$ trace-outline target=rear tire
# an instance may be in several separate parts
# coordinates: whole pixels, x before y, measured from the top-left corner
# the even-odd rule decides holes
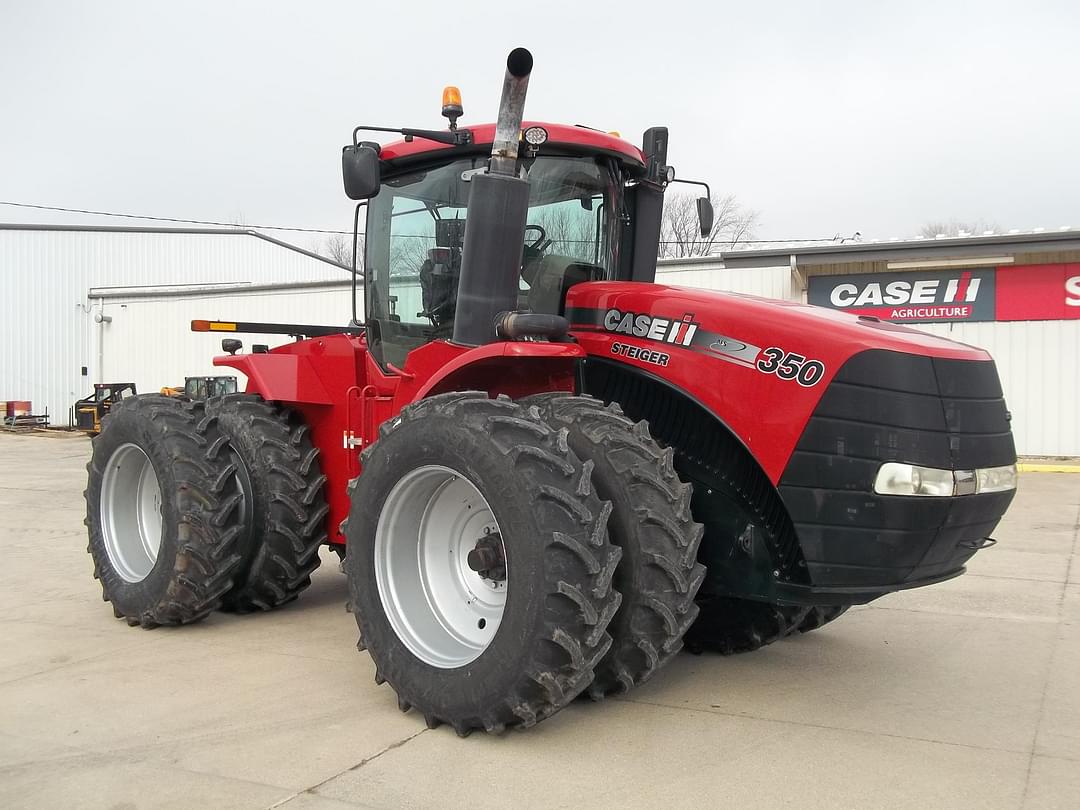
[[[592,462],[582,462],[567,445],[566,432],[551,429],[523,407],[503,397],[491,401],[482,391],[439,395],[410,405],[380,428],[380,439],[362,452],[363,473],[350,484],[351,510],[342,530],[349,542],[345,564],[352,606],[362,638],[358,646],[369,651],[376,666],[376,683],[388,682],[397,693],[399,708],[420,710],[430,728],[448,722],[462,737],[479,728],[498,733],[509,727],[529,727],[561,710],[591,683],[596,666],[612,644],[606,629],[621,601],[611,583],[621,552],[608,541],[607,522],[611,507],[592,490]],[[496,538],[502,564],[471,575],[461,562],[475,538]],[[489,624],[474,620],[490,614]]]
[[[105,601],[112,602],[116,617],[146,628],[190,623],[202,619],[219,606],[242,562],[239,544],[242,528],[236,512],[242,497],[235,487],[235,468],[224,449],[226,442],[205,414],[203,404],[150,394],[128,398],[115,405],[103,419],[101,433],[94,438],[85,493],[89,548]]]
[[[686,648],[694,653],[711,652],[727,655],[753,651],[783,638],[799,629],[810,612],[810,608],[797,606],[785,606],[745,599],[729,597],[710,597],[699,601],[701,611],[697,621],[686,634]]]
[[[267,402],[255,394],[237,393],[208,399],[206,412],[217,421],[218,429],[227,439],[240,467],[239,479],[245,495],[244,560],[235,585],[223,600],[223,609],[242,613],[276,608],[291,601],[310,585],[310,576],[320,564],[319,547],[328,541],[324,523],[329,510],[323,491],[326,479],[319,466],[319,450],[311,444],[308,427],[297,413],[285,407]]]
[[[823,606],[812,608],[797,628],[800,633],[806,633],[817,629],[835,620],[848,611],[849,606]]]
[[[706,574],[696,557],[704,528],[693,521],[690,510],[691,486],[681,482],[672,465],[673,451],[661,449],[649,434],[646,423],[630,421],[616,404],[607,406],[591,397],[554,393],[531,396],[520,401],[525,405],[537,408],[541,419],[556,429],[567,429],[570,448],[581,458],[594,462],[593,481],[599,496],[612,502],[613,509],[609,524],[611,539],[624,553],[615,574],[614,586],[622,596],[622,604],[608,630],[614,640],[610,651],[599,664],[589,694],[595,701],[613,693],[624,693],[649,679],[683,647],[683,636],[699,613],[694,598]]]
[[[725,655],[753,651],[793,634],[811,632],[837,619],[848,610],[850,606],[824,606],[814,607],[786,606],[729,597],[715,597],[700,601],[701,613],[695,626],[687,633],[686,645],[693,653],[716,652]]]

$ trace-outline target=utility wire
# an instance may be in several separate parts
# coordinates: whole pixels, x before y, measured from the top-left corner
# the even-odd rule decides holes
[[[231,228],[239,230],[273,230],[295,232],[353,236],[351,231],[270,225],[239,224],[216,221],[187,219],[146,215],[139,215],[74,208],[23,203],[7,201],[0,201],[0,205],[22,208],[108,217],[146,220],[182,224],[189,224]],[[837,236],[826,238],[789,239],[737,239],[735,244],[788,244],[814,242],[836,242],[841,241]],[[419,234],[398,234],[399,237],[433,239],[436,237]],[[571,240],[561,239],[557,242],[590,242],[593,240]],[[661,240],[659,244],[665,245],[680,244],[674,241]],[[361,237],[366,234],[358,233]]]
[[[252,229],[289,231],[313,233],[352,235],[351,231],[280,226],[270,225],[252,225],[214,221],[187,219],[145,215],[137,215],[81,209],[3,201],[0,201],[1,205],[32,209],[53,211],[67,213],[77,213],[110,217],[149,220],[185,224],[192,224],[225,227],[246,230]]]

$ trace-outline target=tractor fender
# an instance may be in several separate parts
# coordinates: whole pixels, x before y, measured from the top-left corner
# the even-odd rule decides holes
[[[436,394],[454,390],[483,390],[493,394],[501,393],[516,398],[533,393],[555,390],[573,390],[575,370],[578,363],[586,357],[586,352],[576,343],[521,342],[497,342],[470,349],[445,362],[409,396],[409,400],[417,400]]]
[[[284,353],[264,353],[214,357],[213,362],[215,366],[232,367],[248,377],[246,392],[260,394],[265,400],[324,405],[332,405],[332,400],[307,356]]]

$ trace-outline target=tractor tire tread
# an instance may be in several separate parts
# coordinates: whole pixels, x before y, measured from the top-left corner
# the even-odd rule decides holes
[[[753,651],[773,643],[798,630],[811,609],[804,606],[789,606],[732,597],[708,597],[699,601],[701,611],[697,621],[689,630],[686,637],[686,648],[694,653],[710,652],[728,655]]]
[[[223,609],[239,613],[270,610],[291,602],[310,585],[311,574],[320,566],[319,548],[326,543],[325,518],[328,512],[324,494],[326,479],[318,463],[319,449],[311,444],[309,428],[296,411],[251,393],[234,393],[211,398],[207,403],[207,413],[217,420],[219,429],[246,466],[256,494],[248,518],[251,523],[242,573],[234,587],[223,599]]]
[[[124,618],[129,625],[149,629],[160,626],[189,624],[201,620],[219,607],[223,596],[231,588],[242,561],[236,499],[225,491],[232,474],[231,464],[221,451],[224,446],[202,403],[156,394],[131,396],[114,405],[102,420],[102,431],[92,439],[93,452],[87,465],[88,485],[84,492],[90,541],[87,549],[94,563],[94,577],[101,583],[103,599],[112,603],[115,618]],[[101,482],[108,459],[101,456],[114,428],[130,416],[142,422],[144,434],[160,448],[171,461],[170,475],[175,478],[176,491],[172,495],[178,506],[177,544],[171,572],[158,594],[143,594],[141,607],[126,609],[117,604],[119,591],[128,586],[113,569],[104,546],[98,514]]]
[[[583,459],[596,466],[591,480],[599,495],[624,509],[608,523],[612,541],[623,548],[623,558],[614,574],[614,585],[624,599],[608,631],[614,639],[611,648],[599,665],[588,693],[595,700],[623,692],[652,678],[681,648],[683,635],[698,615],[695,597],[706,573],[696,558],[704,527],[694,522],[690,510],[691,486],[682,481],[673,468],[673,454],[657,445],[645,423],[628,420],[616,403],[606,406],[600,400],[563,392],[535,395],[521,400],[551,426],[566,432],[571,448]]]
[[[622,599],[611,583],[622,551],[608,541],[606,528],[611,505],[592,492],[591,465],[581,462],[567,446],[565,433],[550,428],[527,409],[505,397],[491,399],[485,392],[454,392],[423,399],[404,408],[398,417],[383,423],[379,439],[361,453],[365,474],[349,483],[352,519],[343,522],[342,532],[357,532],[357,515],[377,473],[369,472],[382,443],[404,440],[397,435],[415,435],[417,423],[426,420],[466,427],[472,435],[487,437],[519,478],[547,503],[544,533],[536,541],[543,544],[542,594],[544,602],[535,636],[523,639],[526,664],[506,679],[505,693],[489,695],[490,707],[460,716],[450,716],[421,684],[400,655],[381,669],[380,662],[389,643],[400,644],[397,639],[384,637],[385,627],[374,631],[367,612],[382,612],[377,596],[357,583],[363,575],[358,553],[345,556],[351,604],[360,632],[357,649],[366,649],[376,663],[376,681],[389,683],[398,695],[399,709],[417,708],[429,729],[446,723],[461,737],[477,730],[498,734],[509,728],[527,728],[559,711],[585,690],[594,677],[594,670],[612,645],[606,629]],[[364,539],[348,535],[349,547],[366,547]],[[482,656],[469,667],[481,666]]]
[[[805,633],[815,630],[835,620],[848,611],[849,606],[843,605],[837,605],[835,606],[819,606],[811,608],[797,628],[798,632]]]

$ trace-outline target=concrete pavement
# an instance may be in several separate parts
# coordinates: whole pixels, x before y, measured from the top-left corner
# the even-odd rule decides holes
[[[391,689],[374,685],[371,658],[355,651],[356,624],[344,610],[345,582],[331,553],[299,602],[275,613],[241,617],[219,614],[196,626],[142,631],[115,620],[92,577],[82,520],[88,441],[79,437],[0,436],[0,807],[220,807],[251,808],[542,807],[887,807],[1080,808],[1080,563],[1075,561],[1080,519],[1080,474],[1024,473],[1016,502],[996,534],[1000,544],[975,556],[968,575],[940,586],[888,596],[819,631],[732,658],[682,655],[658,678],[624,698],[594,704],[580,702],[529,732],[460,740],[447,728],[428,731],[417,714],[400,714]]]

